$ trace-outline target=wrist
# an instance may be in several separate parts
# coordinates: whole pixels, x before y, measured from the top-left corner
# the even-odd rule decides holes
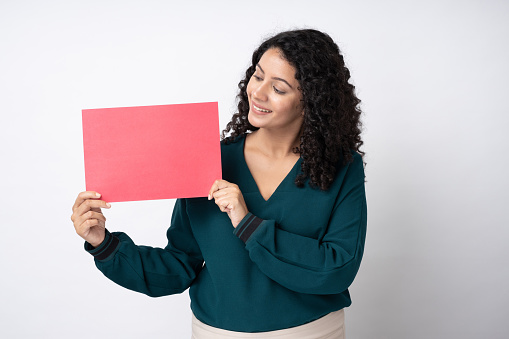
[[[90,241],[87,242],[94,248],[96,248],[100,246],[104,241],[105,237],[103,237],[102,240],[96,242]]]
[[[89,242],[85,242],[85,250],[95,257],[95,259],[100,261],[104,261],[108,260],[114,256],[118,249],[120,245],[120,241],[118,237],[112,234],[107,230],[105,230],[105,235],[104,239],[101,243],[96,246]]]
[[[237,227],[242,221],[249,213],[250,212],[246,210],[243,213],[239,213],[235,219],[236,220],[232,220],[232,224],[234,228],[238,228]]]
[[[85,239],[93,248],[97,248],[98,247],[105,241],[106,237],[106,230],[103,230],[105,231],[101,234],[94,234],[94,236],[89,238],[92,238],[90,239]]]

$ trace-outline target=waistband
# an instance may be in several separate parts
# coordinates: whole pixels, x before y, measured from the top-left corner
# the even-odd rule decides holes
[[[298,326],[286,329],[267,332],[262,332],[250,333],[230,331],[213,327],[203,323],[196,318],[193,313],[192,320],[192,339],[208,339],[231,338],[266,338],[289,339],[344,339],[344,309],[330,313],[314,321]]]

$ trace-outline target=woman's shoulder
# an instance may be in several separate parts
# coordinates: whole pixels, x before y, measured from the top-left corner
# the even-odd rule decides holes
[[[352,149],[350,149],[349,153],[349,157],[347,157],[343,154],[341,154],[337,163],[336,167],[338,171],[345,169],[349,167],[357,167],[364,164],[363,156],[359,153],[356,151]]]
[[[232,138],[227,137],[221,141],[221,155],[223,164],[226,162],[237,160],[241,156],[243,156],[243,153],[245,134]]]
[[[356,181],[360,181],[364,182],[365,178],[364,167],[364,159],[361,154],[354,150],[350,150],[351,157],[348,159],[341,158],[339,164],[338,162],[336,177],[342,177],[343,179],[347,179]]]
[[[354,150],[350,150],[350,155],[351,153],[352,157],[351,163],[353,163],[357,165],[359,164],[363,164],[363,162],[364,160],[362,155],[356,151]]]
[[[222,140],[221,141],[221,152],[237,153],[241,151],[241,149],[243,153],[245,134],[242,134],[242,135],[234,137],[227,137]]]
[[[221,141],[221,146],[226,146],[234,144],[242,143],[244,140],[246,136],[246,134],[240,134],[242,135],[234,136],[236,137],[230,136],[226,137],[222,140]]]

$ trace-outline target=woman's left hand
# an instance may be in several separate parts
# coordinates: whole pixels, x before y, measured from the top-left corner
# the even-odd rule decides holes
[[[230,219],[234,228],[236,228],[242,219],[249,213],[243,197],[242,193],[237,185],[224,180],[216,180],[209,191],[208,199],[210,200],[214,197],[215,202],[219,207],[222,212],[226,212]]]

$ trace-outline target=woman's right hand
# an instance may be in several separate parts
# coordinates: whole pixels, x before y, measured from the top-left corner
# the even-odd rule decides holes
[[[111,208],[110,204],[102,200],[99,200],[101,196],[98,192],[91,191],[80,192],[72,208],[73,212],[71,217],[77,234],[94,247],[99,246],[103,241],[105,237],[105,223],[106,219],[102,213],[100,208]]]

